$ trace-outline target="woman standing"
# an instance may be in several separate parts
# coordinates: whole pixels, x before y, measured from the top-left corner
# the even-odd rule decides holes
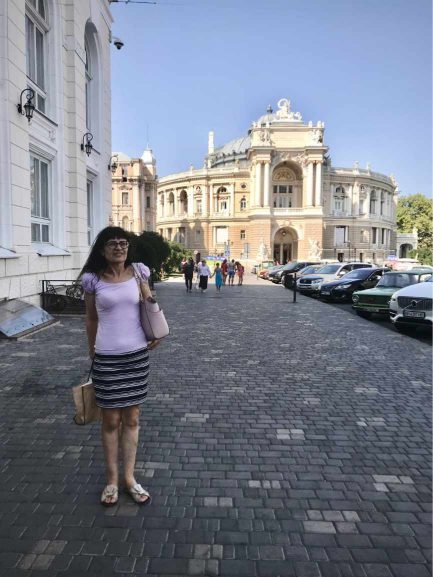
[[[235,264],[238,277],[238,286],[242,286],[243,283],[244,269],[243,265],[238,261]]]
[[[220,263],[216,263],[215,268],[213,274],[214,277],[215,275],[215,283],[216,289],[219,293],[221,291],[221,287],[223,283],[222,270],[219,264]]]
[[[198,272],[200,280],[199,283],[199,289],[200,287],[202,294],[207,288],[208,284],[208,280],[211,275],[211,273],[209,267],[206,263],[207,262],[204,258],[198,266]]]
[[[90,356],[93,360],[92,380],[94,385],[97,405],[102,408],[102,440],[106,462],[107,484],[102,492],[101,503],[105,505],[115,505],[118,500],[119,474],[118,458],[120,445],[123,457],[125,489],[136,503],[147,504],[150,500],[150,494],[136,481],[134,473],[139,431],[139,410],[147,395],[147,384],[149,369],[148,345],[140,322],[139,303],[139,289],[132,265],[128,232],[118,227],[107,227],[99,233],[92,247],[88,258],[80,274],[82,285],[85,292],[87,336]],[[137,263],[143,281],[147,281],[151,273],[144,264]]]

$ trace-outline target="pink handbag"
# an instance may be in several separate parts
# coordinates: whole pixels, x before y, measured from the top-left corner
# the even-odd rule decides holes
[[[169,328],[163,312],[156,301],[152,296],[146,280],[141,277],[137,265],[133,263],[134,274],[138,284],[140,297],[140,314],[141,324],[147,340],[152,341],[161,339],[169,334]]]

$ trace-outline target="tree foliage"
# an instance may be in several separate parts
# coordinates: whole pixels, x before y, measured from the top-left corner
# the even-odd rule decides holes
[[[415,227],[418,233],[418,248],[431,249],[432,245],[433,223],[433,199],[428,198],[421,193],[399,198],[397,210],[397,224],[399,232],[406,232],[411,233]]]
[[[183,245],[173,242],[169,242],[170,251],[170,255],[166,260],[164,264],[164,272],[167,274],[171,274],[174,272],[178,272],[180,268],[180,264],[183,258],[187,258],[193,255],[192,254],[191,250],[186,249]]]
[[[132,235],[132,241],[134,249],[135,259],[146,264],[151,270],[156,280],[160,278],[160,272],[163,265],[170,255],[170,247],[168,242],[164,240],[162,236],[155,232],[145,231],[138,235]]]

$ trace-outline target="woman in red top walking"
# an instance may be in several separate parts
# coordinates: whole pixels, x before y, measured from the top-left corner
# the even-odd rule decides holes
[[[226,283],[226,281],[228,273],[228,268],[227,259],[224,259],[221,265],[222,279],[224,286]]]

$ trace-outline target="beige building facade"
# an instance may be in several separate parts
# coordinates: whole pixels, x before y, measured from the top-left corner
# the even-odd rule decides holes
[[[155,231],[156,223],[156,163],[151,149],[146,149],[140,158],[132,158],[121,152],[114,152],[111,159],[112,183],[112,204],[111,223],[138,234],[144,231]]]
[[[208,151],[204,167],[163,177],[158,181],[157,230],[164,238],[179,242],[203,255],[225,255],[248,262],[276,258],[280,263],[292,260],[357,260],[383,262],[389,254],[396,254],[396,207],[398,188],[394,177],[374,172],[368,167],[362,170],[356,162],[352,168],[333,167],[325,141],[323,121],[304,123],[301,113],[292,111],[290,100],[283,98],[278,103],[278,110],[274,113],[269,106],[266,114],[253,123],[245,136],[215,149],[213,132],[209,133]]]

